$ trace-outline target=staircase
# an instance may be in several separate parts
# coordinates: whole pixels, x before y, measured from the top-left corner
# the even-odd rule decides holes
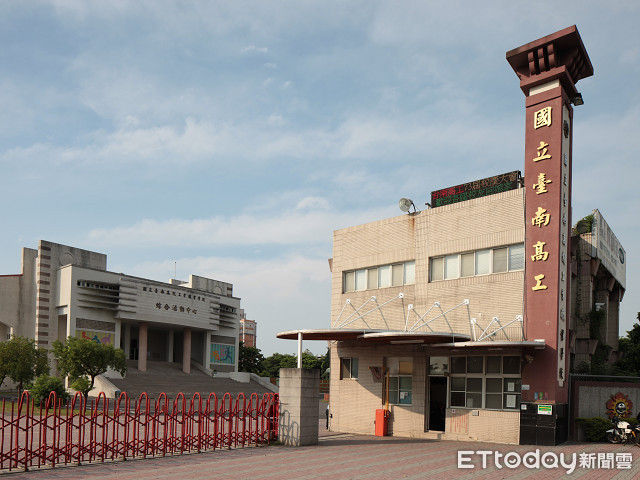
[[[226,378],[208,375],[192,367],[190,375],[183,372],[181,363],[156,362],[147,362],[147,372],[141,372],[136,367],[138,362],[132,361],[127,362],[128,369],[125,379],[108,379],[122,392],[126,392],[130,399],[137,399],[144,391],[153,400],[157,399],[164,392],[168,398],[174,399],[179,393],[183,393],[186,399],[190,400],[197,391],[205,402],[210,393],[215,393],[220,400],[225,393],[230,393],[234,399],[240,393],[244,393],[247,398],[253,393],[257,393],[261,398],[264,393],[274,393],[253,380],[248,383],[239,382]]]

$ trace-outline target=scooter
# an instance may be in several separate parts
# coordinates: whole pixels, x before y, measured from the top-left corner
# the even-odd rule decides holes
[[[632,427],[628,422],[621,420],[618,416],[614,416],[611,420],[614,428],[607,430],[606,435],[607,441],[614,444],[630,442],[640,446],[640,429],[637,427]]]

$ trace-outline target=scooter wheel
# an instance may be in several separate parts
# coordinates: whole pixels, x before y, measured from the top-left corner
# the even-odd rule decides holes
[[[616,444],[621,443],[621,438],[613,432],[609,432],[606,434],[606,438],[609,443]]]

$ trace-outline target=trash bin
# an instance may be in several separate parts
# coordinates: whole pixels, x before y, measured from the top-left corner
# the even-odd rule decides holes
[[[387,429],[388,423],[389,411],[384,409],[376,409],[375,430],[375,436],[387,436]]]

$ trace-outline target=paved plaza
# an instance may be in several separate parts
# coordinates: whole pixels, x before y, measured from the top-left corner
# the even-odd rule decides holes
[[[256,447],[159,458],[55,468],[5,474],[5,479],[116,479],[120,480],[173,479],[205,479],[222,478],[245,479],[425,479],[523,479],[527,478],[552,479],[571,478],[594,479],[627,479],[640,478],[640,448],[633,445],[614,445],[598,443],[568,443],[555,447],[518,446],[472,442],[458,442],[386,437],[334,434],[321,429],[319,445],[295,448],[280,446]],[[570,464],[575,453],[575,470],[569,475],[558,459],[558,467],[533,469],[521,465],[516,468],[506,468],[503,458],[498,459],[501,469],[494,464],[495,451],[508,455],[509,461],[524,460],[529,452],[528,462],[535,462],[536,448],[540,448],[538,458],[550,465],[563,453],[565,464]],[[478,452],[485,451],[491,454],[466,453],[463,461],[474,468],[458,469],[458,451]],[[486,468],[482,468],[482,457],[486,456]]]

